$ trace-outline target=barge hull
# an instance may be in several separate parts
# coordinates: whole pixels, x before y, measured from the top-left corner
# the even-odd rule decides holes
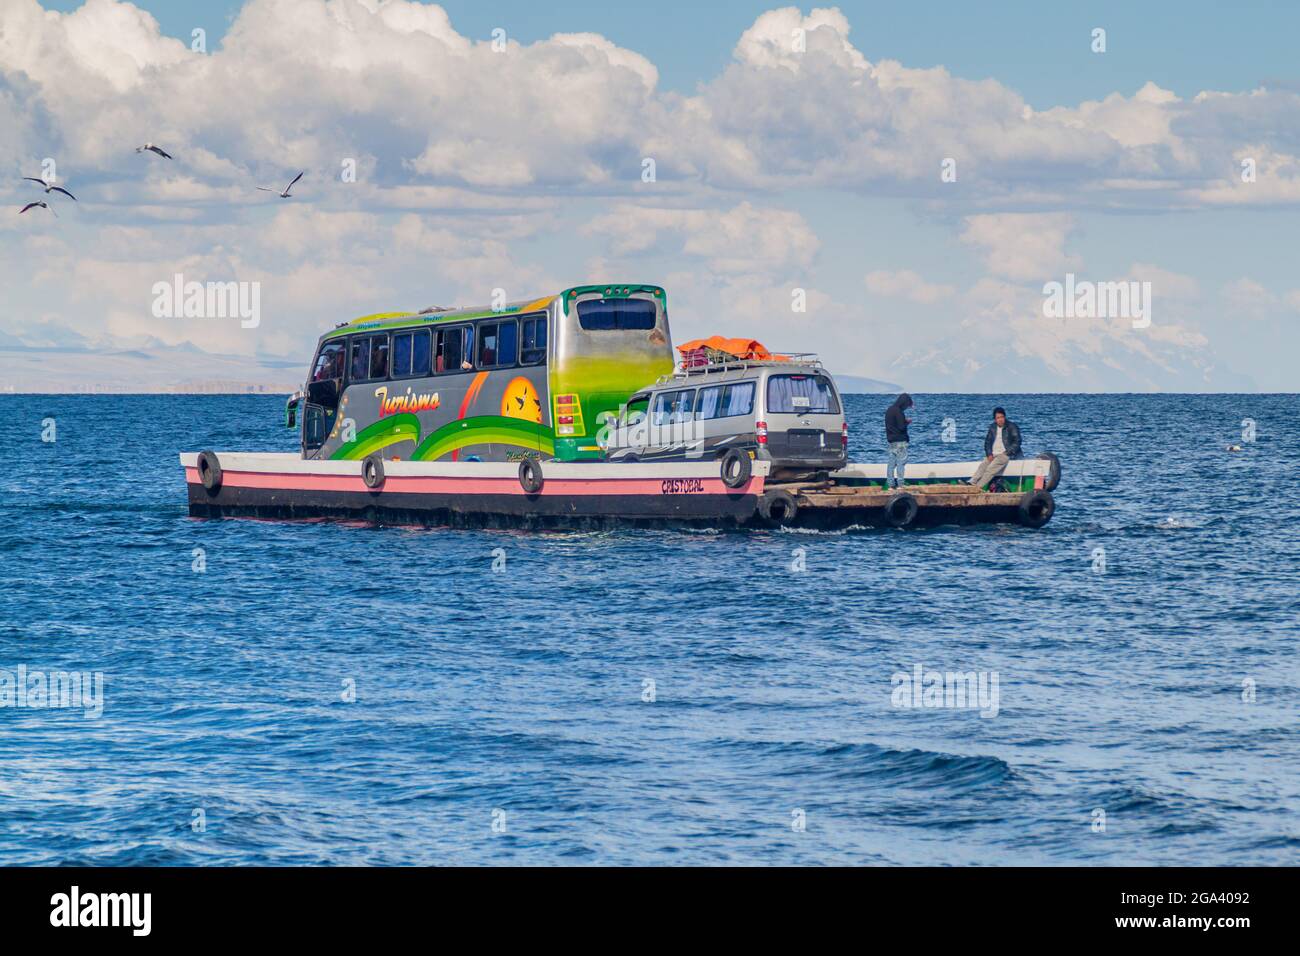
[[[305,462],[295,456],[220,453],[222,472],[219,487],[210,490],[202,483],[193,453],[181,456],[187,483],[190,516],[205,518],[244,517],[293,520],[329,518],[398,525],[540,529],[587,529],[634,525],[736,528],[752,520],[765,483],[762,466],[740,489],[724,486],[717,463],[612,466],[542,462],[543,482],[539,492],[529,493],[521,487],[514,464],[385,462],[385,477],[378,488],[367,487],[358,461]]]

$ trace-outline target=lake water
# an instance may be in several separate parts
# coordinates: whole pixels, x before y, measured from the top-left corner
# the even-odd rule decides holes
[[[1300,396],[917,395],[913,461],[976,459],[992,405],[1001,402],[1023,429],[1026,453],[1055,450],[1065,465],[1054,520],[1042,530],[995,526],[837,533],[691,532],[517,533],[189,519],[178,450],[290,450],[280,398],[252,396],[0,396],[0,702],[7,672],[14,698],[0,710],[0,860],[10,864],[630,864],[1294,864],[1300,861],[1300,555],[1295,485],[1300,466]],[[102,707],[16,706],[19,667],[28,683],[56,670],[102,674]],[[882,414],[891,396],[848,396],[853,458],[883,461]],[[927,680],[974,673],[975,700],[925,707]]]

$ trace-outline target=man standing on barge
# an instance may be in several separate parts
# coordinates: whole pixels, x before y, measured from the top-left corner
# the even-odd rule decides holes
[[[886,487],[897,489],[904,480],[904,472],[908,454],[909,440],[908,426],[911,420],[905,417],[904,411],[913,406],[913,401],[908,393],[901,393],[885,414],[885,424],[886,440],[889,446],[889,457],[886,476]]]

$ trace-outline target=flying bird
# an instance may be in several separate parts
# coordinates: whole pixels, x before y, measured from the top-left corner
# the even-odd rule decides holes
[[[282,198],[291,198],[290,190],[304,175],[305,171],[299,173],[289,184],[284,190],[277,194]],[[273,187],[262,186],[258,186],[257,189],[263,191],[276,192]]]
[[[35,202],[29,203],[20,210],[18,214],[22,214],[33,208],[38,207],[47,209],[57,217],[57,213],[44,201],[37,201]]]
[[[172,159],[174,158],[160,147],[148,142],[136,148],[137,153],[148,151],[155,153],[165,159]]]
[[[74,201],[77,201],[75,196],[62,187],[47,182],[41,178],[27,177],[23,177],[24,180],[35,182],[42,186],[47,194],[53,191],[57,191],[66,195]]]

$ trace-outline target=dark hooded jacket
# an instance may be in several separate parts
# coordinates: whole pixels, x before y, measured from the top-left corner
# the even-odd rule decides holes
[[[913,405],[913,401],[907,393],[902,393],[887,410],[885,414],[885,429],[887,442],[910,442],[906,418],[903,412]]]

